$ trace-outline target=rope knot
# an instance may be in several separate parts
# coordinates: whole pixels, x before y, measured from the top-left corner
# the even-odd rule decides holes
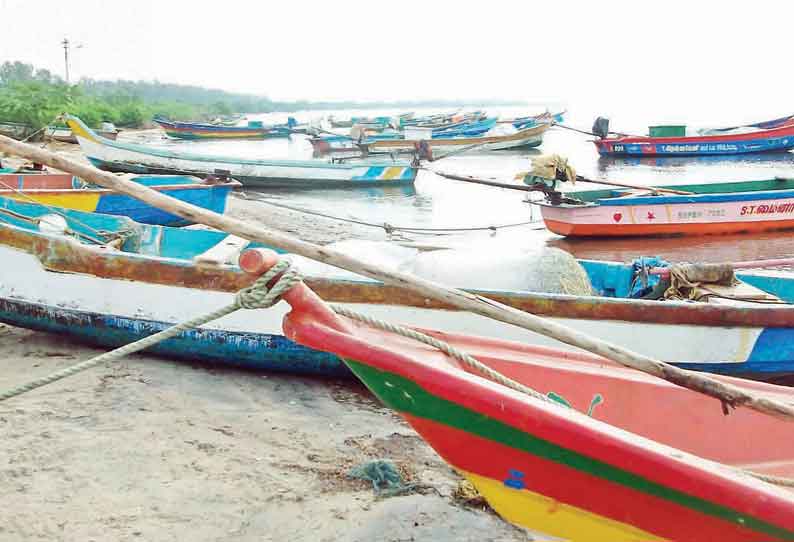
[[[241,308],[250,309],[268,308],[278,302],[283,294],[291,289],[295,284],[300,283],[302,279],[298,271],[292,267],[292,261],[282,259],[261,276],[251,285],[240,290],[235,297],[235,305]],[[270,281],[278,275],[281,275],[272,287],[267,286]]]

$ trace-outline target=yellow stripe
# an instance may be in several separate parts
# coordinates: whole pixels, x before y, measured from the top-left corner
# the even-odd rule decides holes
[[[386,169],[381,175],[381,179],[387,180],[391,180],[397,178],[402,175],[404,168],[396,166],[391,166]]]
[[[81,122],[78,122],[71,117],[66,117],[66,122],[71,129],[74,135],[82,138],[96,143],[97,139],[92,135],[94,134],[89,132]]]
[[[657,542],[666,540],[629,525],[597,515],[582,509],[561,503],[537,493],[508,487],[502,482],[463,471],[464,475],[485,498],[495,511],[507,521],[545,535],[560,538],[569,542]]]
[[[17,194],[10,194],[5,196],[19,201],[28,202],[32,200],[43,204],[76,210],[92,212],[96,210],[100,196],[100,194],[95,193],[75,191],[75,194],[34,195],[26,192],[25,196]]]

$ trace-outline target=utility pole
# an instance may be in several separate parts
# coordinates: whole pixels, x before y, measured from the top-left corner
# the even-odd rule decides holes
[[[63,38],[62,45],[64,49],[65,69],[65,80],[67,85],[69,85],[69,46],[70,46],[68,38]]]

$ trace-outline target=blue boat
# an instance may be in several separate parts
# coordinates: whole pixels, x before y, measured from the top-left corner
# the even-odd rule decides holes
[[[16,172],[0,170],[0,196],[79,210],[125,216],[146,224],[181,226],[193,223],[124,194],[90,184],[72,175],[37,171],[26,171]],[[241,183],[231,180],[206,181],[190,176],[138,176],[130,179],[181,201],[220,213],[224,213],[228,194]]]
[[[608,130],[608,120],[597,119],[594,131],[600,131],[599,138],[593,141],[600,155],[605,156],[689,156],[730,155],[752,153],[787,151],[794,148],[794,115],[778,119],[744,126],[706,130],[694,135],[686,135],[686,126],[658,126],[650,127],[650,136],[623,136],[613,137]],[[597,128],[600,122],[604,126]]]
[[[56,332],[103,347],[117,346],[230,303],[234,293],[254,280],[236,264],[241,253],[261,246],[217,231],[180,229],[139,224],[127,218],[52,208],[0,198],[0,257],[4,263],[3,279],[0,283],[0,321],[12,325]],[[764,380],[788,381],[794,373],[794,285],[792,273],[752,272],[736,274],[743,281],[739,286],[765,302],[689,302],[646,299],[656,286],[647,276],[648,262],[618,263],[581,260],[581,264],[592,285],[593,295],[564,295],[531,291],[529,285],[473,290],[502,303],[551,318],[637,352],[690,368]],[[282,335],[281,322],[287,308],[280,304],[267,310],[240,311],[197,330],[187,331],[152,351],[170,357],[276,371],[337,376],[347,374],[340,361],[332,356],[293,345]],[[402,323],[449,333],[473,333],[546,346],[562,345],[519,328],[476,316],[421,296],[329,268],[313,270],[305,282],[327,301],[356,308],[360,312]],[[413,265],[412,259],[442,257],[444,253],[412,254],[401,265]],[[509,256],[524,269],[533,260],[517,259],[514,253]]]

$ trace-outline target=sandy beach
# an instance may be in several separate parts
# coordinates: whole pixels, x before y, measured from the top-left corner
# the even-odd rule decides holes
[[[97,368],[0,404],[0,483],[5,489],[0,496],[0,541],[177,541],[363,541],[527,541],[527,534],[509,525],[479,504],[466,504],[454,495],[462,478],[429,448],[405,422],[381,405],[358,383],[254,373],[180,363],[138,354],[112,366]],[[0,384],[3,390],[102,353],[54,335],[0,326],[0,350],[3,354]],[[262,212],[263,207],[238,196],[231,200],[228,213],[319,242],[379,234],[282,209]],[[374,459],[391,459],[417,490],[404,495],[379,499],[369,482],[348,478],[349,468]],[[83,157],[76,145],[57,144],[50,147],[70,157]]]

